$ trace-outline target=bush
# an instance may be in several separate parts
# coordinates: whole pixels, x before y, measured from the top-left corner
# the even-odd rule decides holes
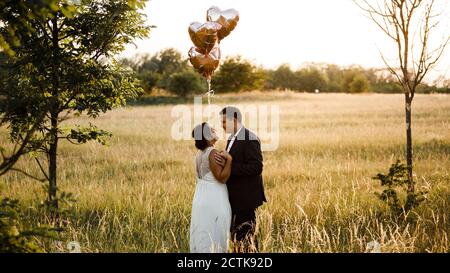
[[[0,253],[19,253],[42,252],[46,251],[36,243],[35,237],[48,238],[56,239],[56,235],[55,230],[43,227],[27,228],[27,224],[24,222],[25,217],[19,205],[19,201],[6,198],[1,200],[0,207]]]
[[[412,193],[407,191],[409,181],[408,180],[408,168],[398,160],[390,168],[388,174],[379,173],[372,179],[380,181],[381,186],[385,188],[382,193],[376,193],[380,200],[386,203],[394,214],[399,217],[406,214],[413,209],[417,207],[425,200],[425,196],[427,192],[423,191],[416,193]],[[406,196],[404,199],[401,195]]]

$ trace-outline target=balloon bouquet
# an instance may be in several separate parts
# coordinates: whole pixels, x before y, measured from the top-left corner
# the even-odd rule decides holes
[[[231,31],[235,28],[239,19],[239,13],[235,9],[221,10],[217,7],[213,6],[207,10],[207,22],[205,23],[194,22],[189,25],[189,34],[194,46],[188,51],[189,59],[196,71],[206,78],[208,86],[208,104],[210,104],[211,96],[213,96],[214,92],[211,88],[211,78],[220,63],[221,53],[219,45],[222,39],[229,35]]]

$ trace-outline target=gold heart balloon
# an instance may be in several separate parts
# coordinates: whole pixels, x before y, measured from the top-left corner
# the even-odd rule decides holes
[[[189,34],[191,39],[195,46],[205,54],[212,50],[212,49],[218,41],[218,31],[223,27],[219,23],[213,22],[207,22],[203,24],[198,22],[192,22],[189,27]]]
[[[207,21],[211,22],[215,22],[219,23],[222,27],[219,31],[218,29],[218,35],[219,41],[229,35],[231,31],[235,28],[239,20],[239,13],[238,11],[234,9],[230,9],[222,11],[218,7],[212,6],[214,7],[209,8],[207,12]]]
[[[211,49],[211,51],[205,54],[198,49],[194,47],[191,48],[188,54],[189,55],[189,59],[194,68],[201,74],[209,80],[219,65],[221,54],[220,49],[217,45]]]

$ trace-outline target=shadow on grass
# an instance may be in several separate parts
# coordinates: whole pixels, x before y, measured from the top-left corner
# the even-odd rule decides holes
[[[165,105],[174,105],[191,103],[193,102],[193,98],[188,98],[164,96],[144,96],[146,97],[141,97],[134,100],[131,100],[127,102],[128,107],[129,106],[146,106]]]
[[[189,104],[188,105],[194,104],[194,97],[192,96],[183,98],[183,97],[159,96],[147,96],[141,97],[136,99],[132,101],[131,100],[127,102],[127,106],[148,106],[169,105]],[[214,96],[212,99],[212,103],[218,104],[235,103],[243,101],[249,101],[254,100],[254,98],[248,99],[250,98],[241,98],[229,96]],[[207,96],[203,96],[202,100],[202,104],[208,104]]]
[[[387,158],[392,156],[395,158],[404,159],[405,151],[405,144],[401,143],[385,145],[386,144],[370,143],[372,142],[359,144],[350,142],[346,143],[336,143],[334,144],[324,143],[299,147],[295,145],[288,145],[280,147],[276,152],[285,155],[297,155],[292,151],[298,151],[304,156],[308,158],[322,159],[333,158],[334,160],[339,159],[344,159],[348,158],[355,159],[373,160],[375,161],[381,158]],[[450,143],[445,140],[440,140],[435,139],[421,142],[419,141],[413,143],[414,160],[426,160],[431,157],[444,159],[447,158],[450,153]]]
[[[298,93],[288,92],[263,92],[256,91],[252,92],[228,93],[215,93],[217,94],[211,98],[213,104],[233,104],[245,102],[255,102],[255,100],[262,102],[267,102],[285,100],[290,100],[294,98],[298,100],[311,100],[311,98],[301,97],[294,97]],[[194,104],[194,96],[202,96],[202,94],[195,95],[191,95],[187,97],[167,96],[151,96],[145,95],[133,100],[127,102],[127,106],[148,106],[167,105],[190,104]],[[207,96],[203,95],[202,99],[204,104],[208,104]]]
[[[445,155],[449,155],[450,153],[450,143],[447,142],[442,140],[441,140],[434,139],[429,141],[421,143],[414,145],[413,143],[413,148],[417,154],[425,154],[440,153]]]

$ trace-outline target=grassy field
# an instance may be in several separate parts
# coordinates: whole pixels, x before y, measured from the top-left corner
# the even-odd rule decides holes
[[[380,172],[385,172],[396,159],[404,159],[405,127],[402,95],[381,95],[311,94],[275,93],[268,95],[256,92],[215,97],[214,103],[221,105],[247,103],[275,104],[280,106],[280,146],[276,151],[264,153],[264,180],[268,202],[258,210],[258,234],[261,252],[364,252],[369,241],[379,240],[383,252],[450,252],[450,95],[416,95],[413,107],[413,134],[415,169],[417,188],[429,190],[428,200],[414,212],[416,221],[411,224],[398,224],[391,220],[386,206],[373,194],[381,188],[371,177]],[[65,241],[79,241],[83,252],[189,252],[188,234],[191,205],[195,184],[192,158],[196,151],[191,141],[175,141],[171,139],[170,129],[174,120],[170,113],[173,105],[143,105],[116,109],[93,121],[96,125],[113,133],[109,148],[93,142],[79,147],[63,142],[60,146],[58,164],[60,190],[75,193],[77,201],[72,210]],[[10,173],[0,178],[0,195],[19,198],[29,205],[35,204],[46,196],[40,184],[18,173]],[[37,174],[38,169],[31,159],[23,158],[18,166]],[[93,120],[78,118],[70,123],[84,124]],[[0,141],[5,142],[7,132],[2,128]],[[218,146],[224,148],[224,140]]]

